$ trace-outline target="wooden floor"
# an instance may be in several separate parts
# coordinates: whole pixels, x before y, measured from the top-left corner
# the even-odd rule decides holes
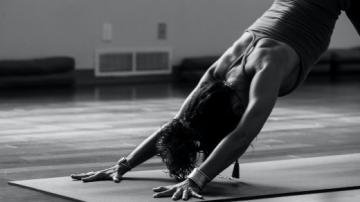
[[[86,170],[100,169],[111,165],[121,156],[125,155],[153,131],[163,123],[173,116],[189,91],[190,87],[181,87],[171,84],[146,84],[133,86],[104,86],[96,88],[66,89],[56,89],[3,91],[0,101],[0,201],[66,201],[32,191],[9,186],[5,183],[10,180],[20,180],[63,176]],[[271,160],[354,153],[360,153],[360,79],[356,81],[344,81],[336,83],[320,82],[309,82],[294,93],[284,98],[280,98],[268,122],[261,133],[243,157],[240,162],[266,161]],[[159,159],[153,159],[138,168],[140,170],[159,168],[163,168]]]

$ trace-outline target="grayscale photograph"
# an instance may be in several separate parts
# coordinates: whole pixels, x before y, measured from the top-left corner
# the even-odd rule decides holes
[[[207,201],[287,202],[360,202],[360,0],[35,0],[0,0],[0,202],[132,202]]]

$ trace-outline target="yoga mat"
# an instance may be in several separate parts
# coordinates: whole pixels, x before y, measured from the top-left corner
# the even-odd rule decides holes
[[[359,202],[360,200],[360,189],[357,189],[353,190],[341,191],[329,192],[321,193],[309,194],[292,196],[280,197],[273,198],[259,199],[251,200],[251,202]]]
[[[351,189],[360,188],[360,154],[348,154],[342,155],[319,157],[285,160],[240,164],[240,179],[236,180],[225,177],[231,175],[232,167],[230,167],[223,172],[202,191],[206,201],[245,199],[254,199],[322,192],[345,190]],[[152,199],[152,188],[175,183],[172,179],[170,179],[165,171],[159,170],[151,170],[149,171],[140,171],[130,172],[125,175],[123,181],[118,184],[108,181],[104,181],[88,183],[83,183],[79,181],[74,181],[69,177],[62,177],[43,179],[38,179],[8,182],[10,184],[28,188],[70,199],[77,201],[99,202],[102,201],[110,202],[121,201],[131,202],[146,201],[170,201],[169,198]],[[193,199],[189,201],[200,201],[197,199]]]

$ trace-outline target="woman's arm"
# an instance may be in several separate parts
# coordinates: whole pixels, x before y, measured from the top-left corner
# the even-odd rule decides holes
[[[199,191],[212,179],[244,153],[252,141],[259,133],[272,110],[276,101],[281,83],[284,77],[285,67],[283,68],[281,63],[276,60],[271,61],[265,58],[272,58],[273,53],[270,50],[266,55],[269,53],[270,57],[265,56],[264,60],[259,62],[258,65],[263,67],[254,67],[258,69],[251,81],[249,93],[249,103],[237,127],[221,141],[207,159],[196,169],[190,174],[188,179],[181,183],[169,186],[155,188],[154,191],[159,193],[154,194],[154,197],[161,197],[172,196],[172,199],[176,200],[181,198],[185,200],[192,196],[199,198],[203,196],[198,195]],[[281,59],[285,55],[279,55]]]
[[[256,136],[257,136],[271,112],[277,99],[280,85],[284,74],[278,70],[282,69],[275,64],[264,67],[257,72],[254,76],[251,83],[249,93],[249,103],[237,127],[228,135],[222,140],[203,164],[198,168],[203,172],[211,179],[212,179],[242,155]]]
[[[132,151],[130,155],[128,155],[127,160],[132,167],[135,167],[153,156],[156,155],[156,142],[163,127],[162,127],[152,135],[143,141],[136,149]],[[184,114],[184,109],[187,104],[194,98],[194,95],[201,85],[206,85],[206,84],[212,76],[216,63],[210,67],[202,77],[197,85],[187,97],[180,108],[175,117],[176,118],[180,117],[183,112]]]
[[[161,132],[161,130],[165,127],[163,126],[156,131],[150,136],[147,138],[134,149],[126,158],[131,167],[133,168],[137,166],[142,163],[151,158],[157,154],[156,149],[156,143]]]
[[[166,125],[160,128],[147,138],[134,149],[126,158],[127,165],[121,165],[123,164],[116,165],[104,170],[93,172],[89,172],[70,175],[74,179],[81,180],[85,182],[89,182],[103,180],[112,180],[115,182],[119,182],[122,175],[129,171],[129,167],[133,168],[144,162],[152,157],[157,154],[156,144],[159,136],[160,136],[162,131]],[[203,76],[199,83],[188,96],[183,103],[180,109],[174,118],[181,116],[183,112],[185,107],[193,98],[194,93],[199,89],[199,87],[207,82],[211,75],[210,75],[214,68],[214,64]]]
[[[127,163],[118,163],[118,164],[106,169],[98,171],[93,171],[84,173],[74,174],[71,175],[72,179],[81,180],[84,182],[90,182],[104,180],[112,180],[115,182],[119,182],[122,176],[131,169],[142,163],[155,155],[156,155],[156,142],[160,134],[163,127],[156,131],[150,136],[147,138],[128,155],[126,159]]]

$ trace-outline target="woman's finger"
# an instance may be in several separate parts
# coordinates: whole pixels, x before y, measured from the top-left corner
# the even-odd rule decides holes
[[[189,199],[189,189],[185,189],[183,192],[182,197],[182,199],[186,201],[187,200]]]
[[[116,165],[96,172],[93,171],[85,173],[73,174],[70,175],[71,178],[77,180],[81,180],[82,178],[86,178],[91,176],[97,173],[102,172],[109,172],[114,171],[119,167]]]
[[[154,198],[163,197],[171,196],[175,191],[175,189],[173,188],[171,189],[169,189],[159,193],[153,195]]]
[[[81,180],[81,178],[88,177],[95,174],[95,172],[91,171],[92,172],[84,173],[77,174],[73,174],[69,175],[72,176],[70,177],[77,180]]]
[[[97,173],[91,176],[84,178],[80,179],[84,182],[90,182],[102,180],[111,180],[111,179],[110,175],[108,175],[102,172],[98,172],[100,173]]]
[[[160,186],[152,189],[154,190],[152,191],[157,192],[161,192],[167,190],[168,190],[168,188],[164,186]]]
[[[192,190],[191,190],[190,194],[191,192],[191,196],[192,196],[199,199],[203,199],[203,196],[199,194]]]
[[[182,195],[182,191],[184,191],[180,188],[178,188],[175,192],[172,197],[172,200],[176,200],[180,199]]]

